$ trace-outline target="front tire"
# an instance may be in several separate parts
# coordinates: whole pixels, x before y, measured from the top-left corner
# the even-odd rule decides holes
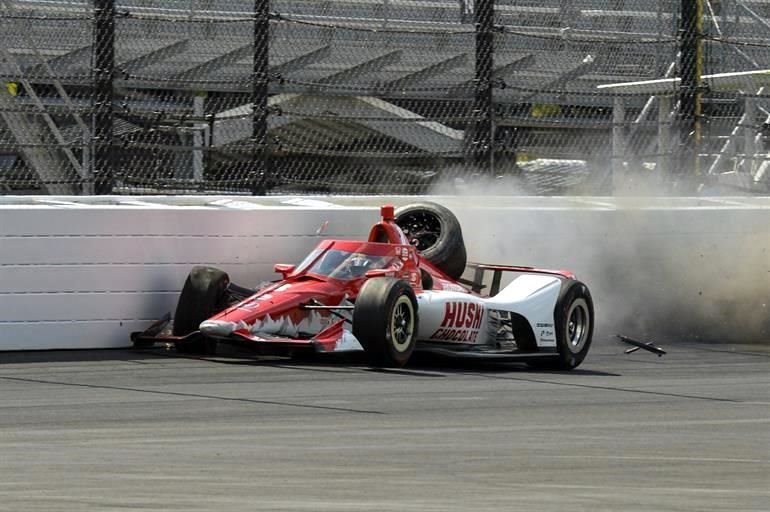
[[[355,302],[353,321],[353,333],[362,345],[371,365],[375,367],[402,367],[407,363],[415,347],[418,328],[418,309],[415,294],[410,285],[404,281],[392,278],[375,278],[367,281],[362,287]]]
[[[209,318],[226,307],[227,303],[226,297],[229,280],[228,274],[216,268],[201,266],[197,266],[192,269],[186,280],[178,301],[175,313],[172,333],[176,336],[185,336],[199,330],[200,323]],[[198,335],[176,343],[177,350],[182,353],[205,354],[213,355],[216,351],[216,341],[202,335]]]

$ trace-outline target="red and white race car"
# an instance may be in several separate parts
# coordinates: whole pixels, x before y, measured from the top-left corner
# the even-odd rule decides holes
[[[372,227],[367,241],[323,240],[299,265],[277,264],[274,268],[283,278],[255,291],[232,284],[224,271],[208,267],[194,267],[183,286],[172,324],[170,314],[143,332],[131,334],[134,345],[144,347],[157,342],[174,343],[178,351],[212,353],[220,342],[248,345],[262,353],[290,355],[306,349],[322,353],[364,351],[373,366],[398,367],[405,365],[415,350],[450,356],[519,360],[534,366],[573,369],[583,361],[591,344],[594,325],[594,309],[589,289],[569,272],[513,266],[467,263],[461,228],[455,216],[440,204],[421,202],[395,210],[391,205],[381,207],[381,220]],[[509,273],[512,281],[501,289],[502,274]],[[461,278],[465,271],[473,272],[470,280]]]

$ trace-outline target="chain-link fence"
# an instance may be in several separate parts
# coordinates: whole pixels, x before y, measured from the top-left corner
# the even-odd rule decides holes
[[[770,71],[770,23],[770,0],[96,0],[0,0],[0,192],[73,194],[104,193],[416,193],[449,192],[482,183],[500,193],[553,194],[610,194],[706,190],[768,193],[770,181]]]

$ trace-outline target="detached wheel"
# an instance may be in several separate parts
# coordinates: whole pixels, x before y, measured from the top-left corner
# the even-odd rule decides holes
[[[174,317],[173,335],[182,337],[198,330],[200,323],[209,318],[226,307],[227,303],[226,299],[229,282],[229,278],[226,273],[216,268],[201,266],[197,266],[192,269],[186,280],[178,301]],[[177,351],[184,353],[207,354],[214,354],[216,350],[216,341],[200,335],[176,344]]]
[[[574,281],[563,289],[555,308],[555,329],[558,353],[558,357],[555,361],[543,362],[536,362],[529,365],[537,368],[544,368],[566,370],[574,369],[581,364],[590,349],[594,327],[594,308],[591,295],[586,285],[578,281]]]
[[[465,269],[467,258],[461,227],[455,215],[444,206],[431,202],[420,202],[398,208],[395,213],[395,220],[410,242],[415,245],[420,254],[450,277],[454,279],[460,279]]]
[[[410,285],[404,281],[392,278],[375,278],[367,281],[362,287],[355,302],[353,321],[353,333],[363,346],[371,365],[377,367],[402,367],[407,363],[415,347],[418,328],[418,309],[415,295]]]

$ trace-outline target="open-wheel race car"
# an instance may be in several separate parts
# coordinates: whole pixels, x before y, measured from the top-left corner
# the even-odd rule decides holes
[[[304,350],[325,353],[363,351],[373,367],[399,367],[406,364],[415,350],[447,356],[522,361],[536,367],[570,369],[579,366],[590,348],[594,326],[594,309],[589,289],[568,271],[501,265],[467,263],[461,228],[454,214],[441,205],[423,201],[394,210],[392,206],[381,207],[381,219],[371,229],[367,240],[324,240],[297,265],[275,264],[275,269],[283,278],[254,290],[233,284],[225,272],[211,267],[195,266],[186,280],[172,321],[169,314],[144,331],[131,334],[135,346],[146,347],[155,343],[173,343],[179,352],[212,354],[220,342],[245,345],[265,354],[293,355]],[[504,273],[511,281],[501,288]],[[471,280],[462,278],[467,271],[472,274]]]

